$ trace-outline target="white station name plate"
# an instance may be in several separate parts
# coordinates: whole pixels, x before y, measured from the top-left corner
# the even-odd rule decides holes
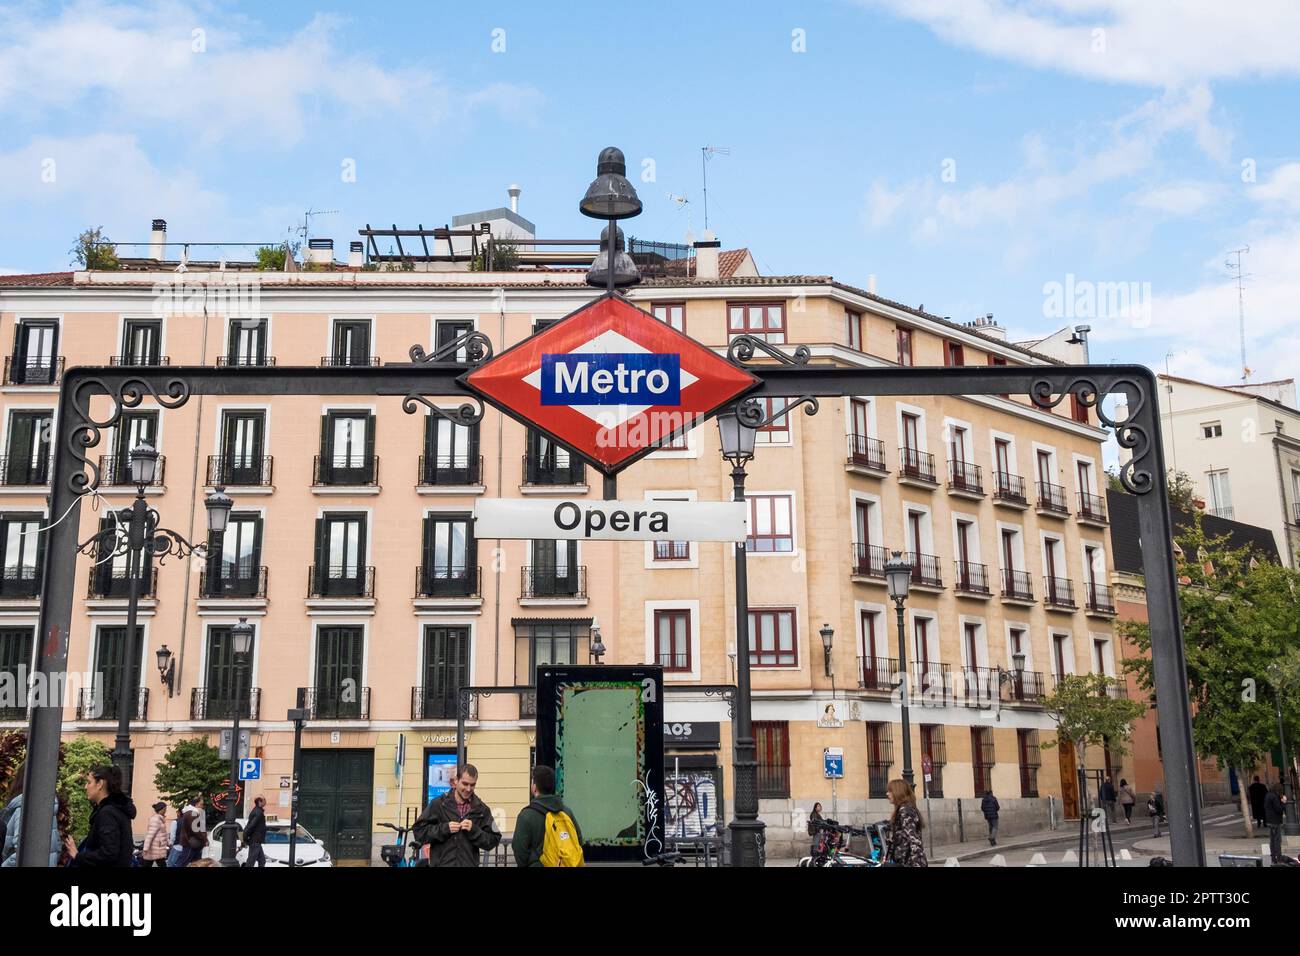
[[[509,499],[484,499],[475,503],[475,538],[482,539],[684,540],[737,542],[746,539],[745,504],[738,502],[650,501],[604,501],[581,499],[541,501]]]

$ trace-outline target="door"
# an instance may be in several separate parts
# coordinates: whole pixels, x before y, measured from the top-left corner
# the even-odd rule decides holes
[[[322,627],[318,632],[315,677],[315,706],[314,719],[357,719],[366,717],[362,707],[364,696],[362,684],[364,639],[363,628],[356,626]]]
[[[51,451],[52,416],[47,412],[24,412],[11,413],[7,449],[6,471],[7,485],[43,485],[48,482]]]
[[[1054,603],[1058,600],[1056,547],[1058,542],[1049,538],[1045,543],[1045,572],[1047,579],[1047,598]]]
[[[335,323],[333,350],[334,365],[368,365],[370,360],[370,323],[366,321],[341,321]]]
[[[452,627],[428,625],[424,633],[424,676],[420,690],[421,706],[419,713],[421,719],[451,719],[456,717],[459,688],[466,683],[469,661],[469,628],[461,626]]]
[[[1004,575],[1003,586],[1008,593],[1016,593],[1014,548],[1015,532],[1005,529],[1001,532],[1002,548],[1002,562]]]
[[[267,327],[267,319],[251,320],[241,320],[237,319],[230,322],[227,356],[227,364],[237,366],[261,366],[266,364]]]
[[[299,823],[324,845],[333,859],[368,861],[372,853],[373,750],[303,750],[300,774]]]
[[[422,593],[429,595],[466,595],[471,593],[476,569],[474,565],[475,558],[468,514],[435,514],[425,518]]]
[[[478,467],[478,426],[459,425],[437,415],[431,414],[426,417],[425,434],[425,456],[423,482],[430,484],[461,485],[473,484],[481,480]]]
[[[12,372],[12,378],[15,384],[54,384],[57,352],[58,324],[52,321],[26,321],[19,326]]]
[[[888,668],[888,663],[880,658],[877,645],[876,625],[877,613],[870,611],[860,611],[863,661],[861,669],[863,684],[866,689],[878,689],[880,681],[892,679],[893,674],[883,674]]]
[[[30,627],[0,627],[0,675],[6,675],[14,694],[10,699],[0,698],[0,719],[9,720],[25,719],[27,700],[27,681],[30,676],[34,634],[34,628]]]
[[[576,549],[577,542],[572,540],[539,540],[533,542],[533,595],[538,596],[560,596],[576,594],[577,588]]]
[[[1050,493],[1054,484],[1052,480],[1055,477],[1052,470],[1050,453],[1042,451],[1037,451],[1037,464],[1038,480],[1043,486],[1043,497],[1050,499]]]
[[[906,472],[915,473],[920,470],[918,423],[917,416],[905,413],[902,417],[903,431],[904,458],[903,467]]]
[[[246,514],[232,514],[228,521],[214,569],[216,574],[211,591],[214,595],[238,595],[247,596],[256,593],[259,575],[261,534],[261,520],[258,515]]]
[[[375,416],[364,412],[331,412],[322,419],[321,479],[324,484],[363,485],[373,482],[373,467]]]
[[[206,694],[206,704],[203,716],[207,719],[233,719],[237,702],[241,709],[241,717],[248,719],[249,709],[253,652],[253,647],[250,643],[249,664],[241,667],[236,664],[230,627],[209,627],[207,649],[205,686]]]
[[[995,465],[997,473],[996,478],[998,493],[1010,493],[1010,476],[1012,472],[1010,461],[1009,442],[1002,439],[995,439]]]
[[[957,526],[959,571],[961,587],[968,590],[972,584],[971,577],[974,572],[971,567],[969,548],[970,522],[958,521]]]
[[[856,564],[859,573],[871,573],[871,537],[870,524],[871,506],[868,502],[858,501],[855,506],[855,525],[857,549]]]
[[[315,579],[316,593],[321,596],[361,596],[365,590],[365,515],[333,514],[317,519]]]
[[[96,646],[96,673],[102,680],[102,690],[98,700],[103,700],[103,707],[99,717],[105,719],[116,719],[120,713],[121,687],[127,660],[127,629],[123,627],[102,627],[98,630]],[[136,719],[137,715],[134,705],[141,682],[142,658],[144,634],[142,628],[137,626],[135,640],[131,649],[133,665],[132,682],[128,689],[128,697],[131,704],[131,718]]]
[[[106,479],[115,484],[130,484],[129,460],[131,452],[144,442],[157,449],[158,417],[157,412],[133,412],[123,414],[116,431],[114,472]],[[160,483],[161,479],[156,477],[156,481]],[[156,469],[155,476],[160,473]]]
[[[43,516],[36,514],[27,515],[9,514],[0,517],[0,564],[3,568],[3,580],[0,584],[0,595],[7,597],[35,597],[39,592],[39,584],[43,553],[43,538],[39,530],[43,524]]]
[[[1077,818],[1079,814],[1078,780],[1075,751],[1073,745],[1067,741],[1059,740],[1057,748],[1059,756],[1059,760],[1063,813],[1064,818]]]
[[[160,359],[161,343],[161,322],[155,321],[127,320],[124,326],[122,357],[122,365],[143,366],[157,365]]]
[[[227,485],[258,485],[262,484],[265,421],[264,412],[225,412],[223,431],[223,466],[220,480]]]

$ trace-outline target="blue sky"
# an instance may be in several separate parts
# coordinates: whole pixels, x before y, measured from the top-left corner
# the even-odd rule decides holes
[[[1226,251],[1245,245],[1248,362],[1255,380],[1293,376],[1300,347],[1300,60],[1293,54],[1300,13],[1292,2],[1262,2],[1247,13],[1207,2],[1088,0],[833,0],[824,3],[666,2],[655,4],[388,4],[369,12],[351,4],[0,4],[0,257],[4,272],[65,269],[74,235],[93,224],[120,242],[147,240],[149,219],[167,218],[173,241],[277,241],[312,207],[340,212],[317,218],[313,232],[345,244],[362,224],[443,224],[455,214],[503,204],[506,184],[522,185],[521,211],[548,237],[579,237],[595,231],[575,210],[600,148],[611,143],[625,150],[646,207],[630,234],[673,241],[703,226],[699,147],[716,143],[732,150],[710,162],[710,223],[726,247],[749,246],[764,272],[827,274],[863,286],[874,273],[880,294],[962,320],[991,312],[1019,339],[1085,320],[1094,327],[1093,360],[1148,362],[1216,382],[1239,381],[1236,291],[1224,265]],[[1053,314],[1045,287],[1125,282],[1137,308],[1121,316],[1081,303],[1068,315]],[[340,174],[354,160],[355,183]]]

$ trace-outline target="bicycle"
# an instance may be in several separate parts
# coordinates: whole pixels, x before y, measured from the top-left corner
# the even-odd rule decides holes
[[[812,824],[817,837],[817,846],[813,853],[800,859],[797,865],[801,867],[876,867],[883,865],[886,840],[881,828],[888,825],[879,823],[865,829],[841,824],[834,820],[826,819]],[[850,852],[850,841],[855,836],[867,838],[870,848],[868,855]]]
[[[679,851],[668,851],[650,856],[641,861],[643,866],[649,866],[654,865],[671,867],[682,862],[683,858],[683,854]]]
[[[414,867],[418,865],[420,844],[414,840],[409,842],[409,857],[407,853],[408,846],[406,838],[413,828],[399,826],[393,823],[383,822],[379,826],[396,831],[396,838],[394,843],[381,846],[381,860],[390,867]]]

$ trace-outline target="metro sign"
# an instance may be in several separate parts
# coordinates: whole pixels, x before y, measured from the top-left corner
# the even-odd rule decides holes
[[[611,475],[685,431],[756,385],[759,379],[616,295],[606,295],[490,360],[460,380],[506,413],[580,453]]]

